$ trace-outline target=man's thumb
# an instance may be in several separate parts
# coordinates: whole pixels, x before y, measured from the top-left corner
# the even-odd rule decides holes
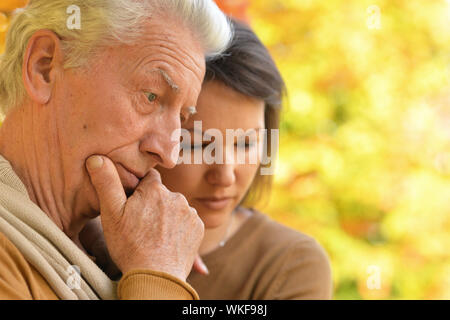
[[[122,210],[127,200],[127,198],[120,180],[120,178],[114,165],[111,160],[106,157],[96,155],[88,158],[86,162],[86,166],[92,183],[96,191],[100,204],[100,210],[104,220],[106,214],[107,217],[117,217],[122,214]]]

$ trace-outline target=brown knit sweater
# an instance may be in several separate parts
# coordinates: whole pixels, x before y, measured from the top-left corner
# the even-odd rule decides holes
[[[331,270],[328,257],[323,248],[311,237],[277,223],[261,213],[255,211],[252,215],[228,241],[225,245],[209,253],[202,257],[210,272],[209,276],[204,276],[192,271],[187,281],[195,288],[201,299],[208,300],[214,299],[219,300],[225,299],[248,300],[260,299],[264,300],[277,299],[291,300],[298,299],[332,299],[332,287]]]

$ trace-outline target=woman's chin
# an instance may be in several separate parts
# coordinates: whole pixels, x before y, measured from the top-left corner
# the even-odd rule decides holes
[[[228,221],[227,214],[202,214],[200,213],[199,215],[204,224],[206,230],[207,229],[214,229],[219,227]]]

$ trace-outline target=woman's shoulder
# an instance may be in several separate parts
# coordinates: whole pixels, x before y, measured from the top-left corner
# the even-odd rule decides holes
[[[259,221],[259,227],[254,232],[256,237],[254,242],[258,243],[256,250],[262,253],[260,257],[260,262],[267,266],[264,272],[266,276],[272,279],[269,288],[265,292],[266,296],[261,298],[268,299],[331,299],[332,289],[331,268],[327,252],[315,238],[302,232],[286,226],[274,220],[265,214],[254,210],[252,219]]]
[[[252,215],[250,219],[258,222],[258,228],[253,231],[259,236],[261,245],[272,246],[276,246],[286,250],[293,250],[308,249],[314,251],[318,251],[318,253],[323,253],[324,249],[315,238],[305,233],[287,226],[275,220],[266,214],[256,210],[252,210]]]

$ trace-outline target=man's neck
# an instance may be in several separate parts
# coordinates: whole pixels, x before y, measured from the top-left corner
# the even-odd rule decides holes
[[[74,221],[70,206],[66,205],[64,199],[64,178],[61,166],[54,160],[59,160],[58,153],[50,136],[51,130],[51,122],[46,119],[36,119],[36,117],[46,117],[45,111],[37,115],[33,113],[33,106],[18,107],[10,112],[0,128],[0,154],[9,161],[14,171],[25,186],[31,200],[70,238],[76,243],[79,243],[78,236],[85,222],[81,221]],[[38,124],[46,123],[47,128],[41,128]]]

